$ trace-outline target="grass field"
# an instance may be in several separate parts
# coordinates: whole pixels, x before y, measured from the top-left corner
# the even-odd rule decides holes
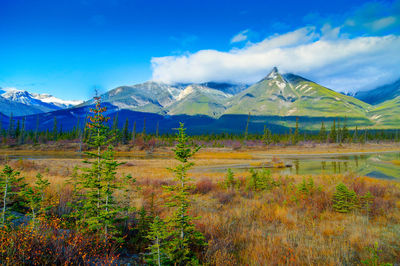
[[[272,174],[271,178],[279,185],[267,190],[255,191],[246,188],[249,171],[235,172],[235,188],[225,188],[223,184],[225,173],[204,170],[190,173],[194,187],[190,196],[193,203],[191,213],[200,217],[195,223],[197,228],[205,235],[208,245],[201,256],[202,262],[214,265],[283,265],[302,265],[316,264],[320,265],[357,264],[375,259],[379,262],[400,263],[400,185],[399,181],[380,180],[349,174],[313,175],[313,188],[306,193],[300,192],[299,187],[303,180],[309,180],[310,176]],[[118,176],[130,174],[137,180],[136,185],[141,188],[133,187],[129,198],[122,198],[122,192],[117,195],[121,201],[138,209],[149,206],[151,195],[155,195],[155,212],[162,217],[167,214],[162,186],[172,182],[172,173],[166,169],[177,165],[169,148],[153,152],[152,158],[146,158],[147,154],[141,151],[132,152],[120,151],[119,154],[126,163],[118,169]],[[343,147],[337,146],[324,146],[295,148],[251,149],[236,151],[224,149],[204,149],[195,156],[194,163],[203,169],[217,165],[251,163],[266,154],[274,155],[285,154],[320,154],[386,151],[400,149],[397,145],[371,145],[362,147],[356,146]],[[82,165],[80,158],[60,158],[58,151],[49,151],[44,154],[53,154],[56,158],[49,158],[30,160],[22,159],[10,161],[10,165],[19,170],[31,183],[36,173],[41,172],[51,183],[50,191],[57,203],[57,209],[59,216],[69,211],[67,204],[71,196],[71,187],[66,183],[76,165]],[[340,213],[334,210],[332,201],[336,186],[341,182],[361,196],[369,191],[373,196],[373,201],[367,210],[359,208],[347,213]],[[43,151],[32,152],[25,150],[14,151],[8,150],[2,154],[43,154]],[[137,214],[132,214],[133,221]]]

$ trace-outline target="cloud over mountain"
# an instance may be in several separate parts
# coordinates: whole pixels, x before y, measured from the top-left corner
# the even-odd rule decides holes
[[[383,36],[364,36],[351,38],[339,35],[340,28],[326,27],[320,31],[314,27],[305,27],[280,35],[269,36],[260,42],[249,44],[243,48],[234,48],[227,52],[214,50],[201,50],[194,53],[177,56],[169,56],[152,58],[153,79],[168,82],[188,82],[225,81],[243,83],[250,83],[261,79],[273,66],[277,66],[284,72],[296,72],[312,78],[326,86],[339,90],[360,89],[370,88],[378,84],[393,80],[398,77],[400,56],[400,36],[390,34]]]
[[[308,77],[323,85],[339,91],[352,91],[369,89],[398,79],[400,75],[400,28],[400,0],[392,2],[367,2],[356,9],[352,9],[348,13],[325,16],[318,13],[310,13],[304,17],[304,22],[313,25],[299,28],[277,34],[271,34],[261,41],[254,42],[249,34],[251,30],[247,29],[240,32],[231,38],[230,43],[239,46],[227,51],[210,49],[179,55],[152,58],[153,79],[168,82],[204,82],[211,81],[246,83],[252,83],[261,79],[274,66],[278,66],[282,72],[294,72]]]

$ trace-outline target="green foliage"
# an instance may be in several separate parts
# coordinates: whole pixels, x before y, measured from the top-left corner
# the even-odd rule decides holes
[[[262,140],[265,145],[268,145],[272,143],[272,134],[270,130],[265,126],[264,125],[263,137],[262,135]]]
[[[295,131],[293,137],[293,142],[291,143],[296,144],[299,142],[299,124],[298,119],[299,121],[298,117],[296,118],[296,122]]]
[[[10,211],[17,209],[23,203],[20,198],[20,191],[26,186],[23,182],[24,178],[20,177],[20,173],[11,168],[9,165],[5,165],[3,169],[0,174],[0,189],[1,189],[0,193],[2,204],[1,222],[1,226],[3,226],[9,221],[13,220],[14,217],[11,215],[9,215]]]
[[[357,208],[358,204],[358,198],[356,194],[353,190],[348,189],[346,185],[342,183],[341,183],[336,186],[336,191],[333,196],[333,209],[338,212],[343,213],[347,213]]]
[[[361,261],[362,263],[362,264],[370,266],[390,266],[394,265],[392,263],[380,262],[381,260],[380,256],[379,258],[379,253],[382,251],[379,249],[378,242],[375,242],[374,246],[372,247],[367,247],[366,250],[368,251],[369,255],[366,259]]]
[[[336,123],[334,119],[329,135],[329,138],[330,142],[336,142],[337,138],[336,125]]]
[[[123,144],[127,144],[129,140],[129,131],[128,126],[129,128],[129,122],[128,118],[127,118],[124,125],[122,132],[123,136],[122,134],[122,142]]]
[[[200,147],[189,145],[189,138],[185,131],[184,124],[180,123],[176,137],[176,146],[173,150],[175,154],[175,157],[181,164],[170,170],[174,173],[176,184],[174,185],[164,187],[170,194],[166,206],[173,210],[173,214],[166,218],[166,222],[169,233],[168,250],[168,256],[171,261],[178,265],[184,265],[196,258],[193,248],[200,247],[206,244],[204,241],[204,236],[197,230],[192,221],[196,218],[189,215],[190,204],[189,191],[193,188],[188,183],[191,179],[187,176],[187,172],[194,164],[188,160],[198,151]]]
[[[344,142],[348,141],[350,139],[350,135],[349,131],[347,127],[347,119],[345,118],[343,127],[341,131],[342,135],[341,138],[343,139],[340,141]]]
[[[325,126],[323,120],[321,123],[321,129],[320,129],[318,137],[320,142],[322,143],[326,141],[326,138],[327,134]]]
[[[259,171],[253,170],[255,169],[250,169],[250,175],[247,179],[246,182],[246,189],[249,190],[255,191],[270,190],[275,187],[279,186],[279,182],[275,181],[271,176],[271,174],[269,170],[263,169]]]
[[[95,97],[96,107],[91,109],[93,115],[89,117],[89,121],[87,125],[89,134],[87,140],[87,144],[92,150],[84,153],[90,158],[82,161],[89,166],[81,169],[82,173],[76,179],[75,188],[76,200],[74,203],[74,210],[71,215],[75,220],[78,227],[82,230],[97,233],[102,233],[106,242],[111,237],[118,239],[119,231],[115,225],[120,219],[120,214],[124,211],[115,200],[114,195],[115,191],[122,188],[123,183],[118,181],[116,177],[116,170],[120,164],[114,158],[114,151],[111,143],[115,141],[115,131],[110,131],[106,123],[109,119],[102,114],[106,111],[106,107],[101,107],[101,101],[100,97]]]
[[[312,177],[310,177],[307,181],[303,178],[302,182],[299,185],[298,183],[297,189],[299,193],[305,195],[309,195],[313,193],[316,189],[315,184],[314,186],[314,181]]]
[[[26,199],[26,206],[29,208],[31,217],[32,217],[32,221],[35,226],[36,223],[36,218],[41,215],[45,214],[46,209],[44,205],[45,195],[46,190],[50,184],[48,180],[43,178],[43,177],[39,172],[36,176],[36,180],[34,186],[26,186],[21,192],[22,196]]]
[[[172,264],[172,261],[170,260],[168,254],[171,252],[168,248],[168,241],[169,233],[166,226],[165,222],[157,216],[156,216],[153,221],[150,225],[149,231],[147,235],[147,239],[151,242],[150,246],[148,247],[149,253],[146,257],[146,262],[151,265],[167,265]]]
[[[233,171],[229,168],[228,167],[227,172],[225,176],[224,183],[224,187],[228,189],[232,189],[234,188],[236,184],[236,180],[235,180]]]

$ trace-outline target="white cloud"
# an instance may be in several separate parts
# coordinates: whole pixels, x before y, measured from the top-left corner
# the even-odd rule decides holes
[[[231,39],[231,43],[236,43],[244,41],[248,39],[247,33],[250,31],[247,29],[245,30],[244,30],[240,32]]]
[[[378,31],[386,28],[396,23],[397,20],[396,17],[392,16],[388,16],[390,17],[387,17],[375,20],[371,25],[371,27],[374,31]]]
[[[338,37],[340,29],[326,26],[321,35],[314,27],[305,27],[285,34],[271,36],[258,43],[250,44],[241,49],[235,48],[227,52],[212,50],[201,50],[195,53],[178,56],[169,56],[152,58],[153,80],[160,80],[166,82],[203,82],[210,81],[252,83],[261,79],[270,71],[273,66],[278,66],[281,72],[292,72],[313,80],[331,88],[342,91],[346,90],[370,88],[381,83],[394,80],[400,74],[400,36],[392,35],[373,37],[362,37],[352,38]]]

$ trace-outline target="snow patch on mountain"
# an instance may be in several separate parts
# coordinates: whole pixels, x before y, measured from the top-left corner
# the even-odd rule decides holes
[[[36,99],[40,100],[43,102],[53,104],[59,107],[63,108],[67,108],[75,106],[80,104],[84,102],[85,101],[79,100],[64,100],[53,96],[48,94],[38,94],[32,93],[32,96]]]
[[[180,93],[176,98],[177,101],[181,100],[189,95],[194,92],[194,90],[193,86],[187,86],[184,90],[180,92]]]
[[[40,107],[44,108],[43,111],[50,111],[67,108],[77,105],[84,101],[68,101],[60,99],[48,94],[43,94],[31,93],[27,91],[14,88],[5,88],[0,90],[0,96],[11,101],[21,103],[29,106],[33,106]]]

